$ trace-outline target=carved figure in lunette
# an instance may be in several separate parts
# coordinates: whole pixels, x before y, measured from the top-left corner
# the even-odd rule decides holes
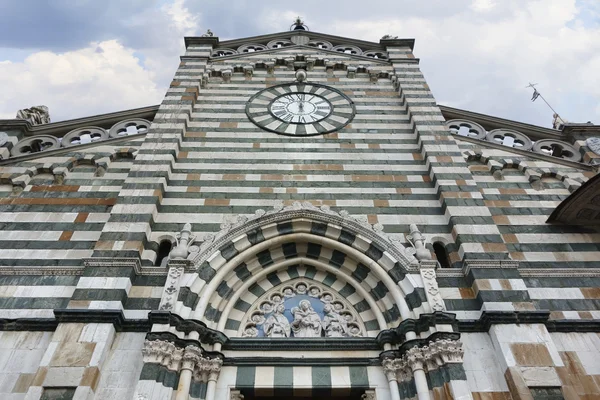
[[[263,325],[265,334],[269,337],[289,337],[291,332],[290,324],[287,318],[284,314],[285,308],[284,304],[279,304]]]
[[[299,307],[294,307],[291,311],[294,316],[294,320],[291,325],[291,327],[295,337],[320,337],[322,328],[321,324],[321,320],[318,314],[314,310],[308,300],[303,300],[299,303]]]
[[[333,307],[329,304],[326,304],[323,309],[324,315],[322,326],[325,331],[325,337],[345,337],[349,336],[348,326],[346,318],[335,311]]]

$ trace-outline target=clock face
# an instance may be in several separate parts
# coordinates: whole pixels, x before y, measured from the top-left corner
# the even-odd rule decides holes
[[[274,86],[256,93],[247,103],[246,112],[251,121],[260,128],[280,134],[292,136],[309,136],[329,133],[341,129],[351,121],[355,113],[355,108],[353,102],[341,92],[328,86],[308,83],[294,83]]]
[[[292,123],[312,123],[322,120],[331,114],[333,108],[331,104],[326,98],[317,95],[295,92],[297,93],[286,94],[279,97],[272,101],[269,107],[272,115],[282,121]]]

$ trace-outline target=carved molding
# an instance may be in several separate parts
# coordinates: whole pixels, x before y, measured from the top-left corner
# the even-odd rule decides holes
[[[433,311],[445,311],[445,304],[440,293],[438,285],[436,276],[436,272],[434,268],[420,268],[420,274],[422,278],[426,295],[428,302],[431,307]]]
[[[6,275],[13,276],[17,275],[28,276],[52,276],[56,275],[63,276],[82,276],[84,269],[83,267],[33,267],[11,266],[2,266],[0,269],[0,275]]]
[[[193,379],[200,382],[217,381],[224,360],[216,358],[205,357],[203,349],[193,345],[189,345],[184,348],[178,346],[171,342],[163,340],[146,340],[142,349],[143,361],[146,363],[152,363],[161,365],[172,371],[179,372],[183,370],[191,370],[193,373]]]
[[[159,308],[160,311],[172,311],[177,300],[180,289],[180,281],[182,276],[184,272],[184,268],[171,267],[168,272]]]
[[[190,253],[188,259],[193,261],[195,265],[200,265],[224,244],[246,231],[250,231],[264,225],[301,218],[308,218],[334,224],[352,231],[357,231],[367,239],[379,244],[386,244],[384,250],[403,265],[408,272],[417,270],[418,262],[403,246],[400,238],[384,234],[382,224],[371,225],[366,218],[351,216],[347,211],[343,210],[338,213],[325,206],[317,207],[308,202],[295,202],[290,206],[285,206],[280,202],[272,209],[267,211],[260,209],[250,216],[238,216],[224,222],[220,226],[221,230],[215,235],[210,234],[205,236],[196,253]]]
[[[109,258],[95,257],[93,258],[85,258],[83,259],[85,267],[129,267],[133,268],[136,275],[157,276],[164,276],[168,274],[169,269],[161,266],[148,266],[142,265],[139,259],[135,258]],[[184,268],[185,272],[191,272],[195,271],[192,262],[185,260],[169,260],[168,265],[169,268]]]

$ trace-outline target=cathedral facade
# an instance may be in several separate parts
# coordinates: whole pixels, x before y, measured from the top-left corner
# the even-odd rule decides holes
[[[185,38],[186,51],[161,105],[51,124],[44,106],[20,111],[18,120],[0,120],[0,399],[220,400],[334,397],[365,400],[436,399],[600,399],[600,154],[600,128],[590,124],[566,124],[550,129],[438,105],[413,54],[414,40],[386,36],[377,43],[311,32],[299,20],[288,32],[224,41],[211,34]]]

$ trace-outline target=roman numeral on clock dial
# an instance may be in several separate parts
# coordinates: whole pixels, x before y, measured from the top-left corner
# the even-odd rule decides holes
[[[349,123],[354,116],[355,107],[352,101],[343,93],[333,88],[324,85],[307,83],[308,84],[282,84],[262,90],[251,97],[246,106],[246,113],[252,122],[259,127],[268,131],[291,136],[310,136],[329,133],[341,129]],[[335,99],[335,104],[328,99]],[[271,101],[265,102],[268,97]]]

